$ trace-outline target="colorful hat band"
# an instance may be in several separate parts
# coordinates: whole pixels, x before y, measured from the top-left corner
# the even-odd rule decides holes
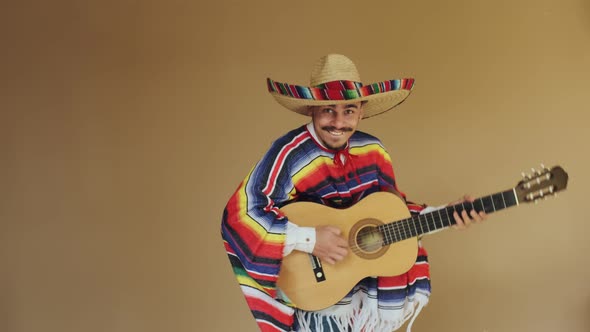
[[[349,81],[345,80],[339,81],[333,81],[321,84],[317,87],[309,87],[277,82],[268,78],[267,81],[269,92],[297,99],[318,100],[349,100],[361,98],[381,93],[397,90],[411,90],[415,80],[410,78],[406,79],[390,80],[364,86],[359,82]]]

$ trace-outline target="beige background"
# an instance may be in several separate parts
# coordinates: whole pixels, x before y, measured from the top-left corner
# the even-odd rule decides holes
[[[21,1],[2,5],[0,65],[1,152],[0,247],[0,331],[13,332],[258,331],[229,267],[219,236],[220,217],[227,199],[273,139],[307,120],[280,108],[266,92],[265,77],[305,85],[313,62],[330,51],[346,54],[357,63],[365,82],[413,76],[417,83],[412,96],[397,110],[361,123],[361,128],[380,137],[391,152],[400,188],[413,200],[438,205],[458,198],[464,193],[482,195],[513,187],[523,172],[542,163],[562,165],[570,174],[569,189],[554,199],[498,213],[485,223],[464,232],[448,231],[427,237],[424,242],[430,253],[434,296],[415,324],[415,331],[496,332],[525,331],[590,331],[590,279],[587,200],[590,130],[588,108],[590,61],[590,3],[584,0],[396,1],[345,2],[341,1],[92,1]]]

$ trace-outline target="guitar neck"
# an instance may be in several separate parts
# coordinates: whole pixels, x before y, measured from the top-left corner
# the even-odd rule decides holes
[[[519,204],[515,189],[511,189],[505,191],[482,197],[475,199],[474,202],[464,202],[436,210],[432,212],[418,215],[405,219],[382,225],[378,227],[383,236],[384,241],[383,245],[387,245],[424,234],[430,233],[456,224],[453,215],[455,211],[460,214],[465,210],[469,211],[474,210],[478,212],[483,211],[488,214]]]

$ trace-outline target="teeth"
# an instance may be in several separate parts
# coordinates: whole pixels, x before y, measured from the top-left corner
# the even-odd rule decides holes
[[[340,136],[344,134],[343,133],[342,131],[329,131],[329,133],[336,136]]]

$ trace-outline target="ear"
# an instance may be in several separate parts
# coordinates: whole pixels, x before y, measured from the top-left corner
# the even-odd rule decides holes
[[[307,106],[307,113],[305,113],[309,116],[312,116],[313,115],[314,107],[315,106]]]

